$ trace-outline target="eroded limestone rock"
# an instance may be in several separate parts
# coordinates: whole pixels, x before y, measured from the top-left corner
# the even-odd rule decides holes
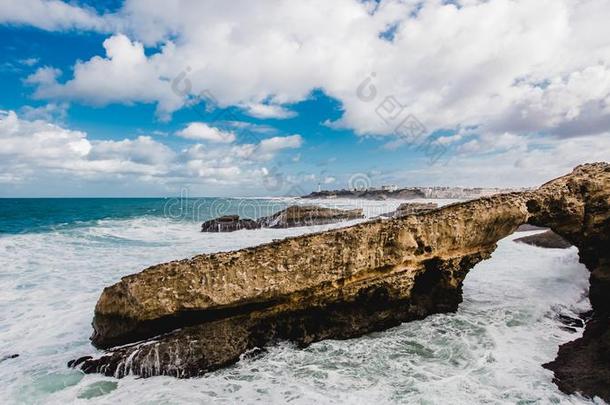
[[[380,215],[386,217],[403,217],[409,215],[416,214],[424,212],[433,210],[438,208],[438,204],[433,202],[419,203],[408,202],[400,204],[396,210]]]
[[[105,288],[95,308],[93,344],[102,349],[124,344],[98,359],[84,359],[77,364],[87,372],[99,372],[120,377],[129,373],[145,376],[164,374],[182,377],[194,376],[237,361],[240,355],[256,347],[262,347],[277,340],[289,340],[303,346],[324,338],[350,338],[439,312],[455,311],[461,300],[462,280],[473,266],[491,255],[497,242],[525,223],[548,227],[579,248],[581,259],[591,271],[591,299],[596,313],[607,317],[610,289],[608,263],[610,168],[608,164],[580,165],[573,173],[546,184],[536,191],[497,195],[391,220],[376,220],[341,229],[297,237],[233,252],[210,254],[153,266],[137,274],[124,277],[116,285]]]
[[[201,232],[230,232],[243,229],[276,228],[283,228],[318,225],[326,224],[355,219],[365,218],[361,209],[344,210],[340,209],[320,207],[312,205],[294,205],[270,215],[253,220],[254,219],[241,218],[237,215],[228,215],[206,221],[202,225]]]

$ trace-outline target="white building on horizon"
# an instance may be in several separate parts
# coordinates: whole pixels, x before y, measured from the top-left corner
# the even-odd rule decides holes
[[[382,185],[381,188],[382,191],[386,191],[393,192],[397,190],[398,190],[398,186],[395,184],[392,184],[388,185]]]

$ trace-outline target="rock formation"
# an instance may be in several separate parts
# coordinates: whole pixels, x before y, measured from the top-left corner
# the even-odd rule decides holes
[[[359,219],[364,217],[362,209],[343,210],[339,209],[321,207],[310,205],[294,205],[269,216],[262,217],[255,220],[242,218],[237,215],[228,215],[207,221],[202,224],[201,232],[230,232],[243,229],[276,228],[284,228],[305,226],[320,225],[355,219]]]
[[[609,250],[610,222],[610,164],[580,165],[570,174],[548,183],[535,191],[497,195],[389,220],[376,220],[341,229],[292,238],[238,251],[205,255],[153,266],[137,274],[124,277],[116,284],[104,290],[95,308],[93,344],[100,348],[119,347],[96,359],[86,357],[71,363],[87,372],[99,372],[120,377],[130,373],[145,376],[164,374],[182,377],[195,376],[237,361],[241,354],[279,340],[290,340],[301,346],[326,338],[350,338],[439,312],[455,311],[461,301],[462,283],[470,268],[490,256],[499,240],[512,233],[524,223],[548,227],[579,248],[581,260],[591,271],[591,301],[595,310],[594,323],[601,326],[588,341],[588,325],[579,352],[560,353],[557,362],[549,366],[557,373],[560,388],[593,396],[604,374],[587,373],[587,385],[575,380],[563,385],[580,365],[599,367],[600,362],[608,366],[608,323],[610,284]],[[601,346],[591,344],[602,340]]]
[[[528,236],[522,237],[514,240],[515,242],[528,244],[534,246],[546,248],[566,249],[572,246],[570,243],[563,238],[552,231],[548,229],[547,231]]]
[[[262,226],[256,221],[251,219],[242,219],[237,215],[225,215],[202,223],[201,232],[231,232],[243,229],[258,229]]]
[[[412,203],[409,202],[400,204],[398,208],[394,211],[386,213],[381,215],[383,217],[401,217],[413,214],[429,211],[438,208],[438,204],[433,202],[419,203],[414,202]]]

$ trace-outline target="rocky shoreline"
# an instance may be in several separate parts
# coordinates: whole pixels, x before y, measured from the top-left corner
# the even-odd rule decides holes
[[[330,208],[326,208],[313,205],[294,205],[270,215],[255,219],[241,218],[237,215],[227,215],[204,222],[201,227],[201,232],[231,232],[244,229],[277,228],[284,228],[319,225],[364,218],[362,209],[345,210]]]
[[[341,190],[323,191],[318,191],[306,195],[300,197],[304,199],[332,199],[337,198],[360,199],[376,200],[399,199],[406,199],[425,198],[426,196],[423,190],[416,188],[400,188],[402,189],[390,190],[374,190],[370,189],[362,190],[349,190],[345,189]]]
[[[192,377],[238,361],[242,354],[280,340],[290,340],[301,346],[326,338],[346,339],[440,312],[455,311],[462,299],[462,283],[470,268],[493,253],[497,242],[525,223],[549,228],[578,248],[580,259],[591,272],[590,297],[594,312],[582,338],[570,343],[584,349],[577,350],[560,349],[558,358],[548,366],[554,371],[558,387],[567,392],[580,392],[588,396],[598,395],[608,400],[606,368],[610,344],[608,328],[610,272],[610,164],[601,163],[579,166],[570,174],[547,183],[537,190],[497,195],[386,220],[375,220],[345,228],[297,237],[234,252],[210,254],[153,266],[140,273],[124,277],[118,284],[105,288],[95,308],[93,345],[110,351],[97,359],[85,357],[70,364],[87,371],[120,377],[129,374],[144,376],[161,375]]]

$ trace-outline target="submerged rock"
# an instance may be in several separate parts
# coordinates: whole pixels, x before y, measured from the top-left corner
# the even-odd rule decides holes
[[[543,185],[538,190],[497,195],[389,220],[376,220],[345,228],[291,238],[239,251],[210,254],[153,266],[137,274],[124,277],[115,285],[105,288],[95,308],[93,344],[101,349],[123,345],[96,359],[84,359],[77,365],[87,372],[99,372],[120,377],[130,373],[145,376],[165,374],[180,377],[195,376],[237,361],[243,353],[279,340],[290,340],[301,346],[326,338],[344,339],[387,328],[408,320],[419,319],[433,313],[455,311],[462,299],[462,283],[469,269],[492,254],[498,240],[512,233],[524,223],[548,227],[579,248],[580,259],[591,272],[590,298],[595,312],[582,339],[572,342],[584,349],[563,354],[549,367],[555,371],[560,389],[608,398],[603,390],[595,390],[608,363],[608,323],[610,283],[610,165],[603,163],[579,166],[570,174]],[[594,372],[575,374],[587,367],[600,370],[600,378]],[[574,383],[561,385],[565,377]]]
[[[242,229],[275,228],[283,228],[318,225],[333,223],[347,220],[364,218],[362,209],[345,210],[307,205],[296,205],[291,206],[272,215],[259,218],[255,220],[249,219],[242,219],[237,215],[228,215],[207,221],[202,224],[201,232],[230,232]]]
[[[8,354],[10,355],[6,355],[0,356],[0,363],[6,360],[13,359],[19,357],[19,354]]]
[[[519,238],[514,240],[516,242],[523,243],[539,247],[548,248],[566,249],[572,246],[570,243],[563,238],[552,231],[548,229],[548,231],[524,237]]]

